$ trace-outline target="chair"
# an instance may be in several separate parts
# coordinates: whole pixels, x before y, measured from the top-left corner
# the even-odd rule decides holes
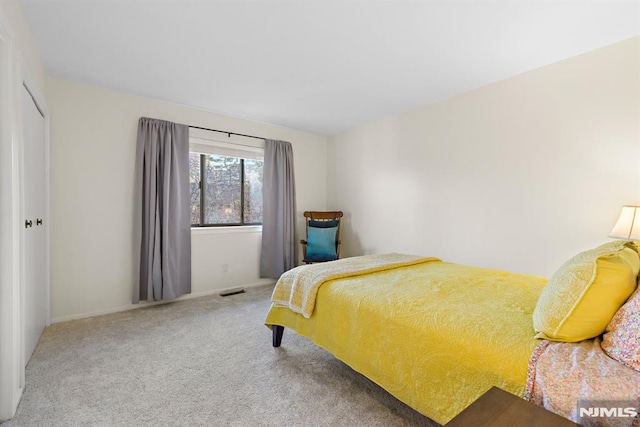
[[[341,219],[343,216],[343,211],[320,212],[322,211],[305,211],[304,216],[306,219],[306,240],[301,240],[303,256],[303,261],[307,264],[318,262],[322,262],[338,260],[340,251],[340,231]]]

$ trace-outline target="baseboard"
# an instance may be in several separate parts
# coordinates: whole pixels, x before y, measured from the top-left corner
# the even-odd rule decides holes
[[[207,296],[226,292],[233,289],[244,288],[251,288],[263,286],[267,286],[275,284],[275,280],[263,280],[265,281],[256,282],[239,286],[235,286],[224,288],[198,292],[185,295],[170,301],[164,301],[150,302],[142,301],[138,304],[134,304],[118,307],[82,313],[66,316],[58,317],[51,319],[51,324],[92,317],[108,314],[131,310],[173,302],[185,300]]]

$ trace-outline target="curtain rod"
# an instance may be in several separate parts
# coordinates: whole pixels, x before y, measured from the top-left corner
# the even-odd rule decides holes
[[[234,135],[252,138],[266,140],[267,138],[256,136],[227,131],[221,130],[217,130],[208,128],[189,125],[187,126],[190,128],[199,129],[204,130],[222,133],[228,134],[228,138],[232,135]]]

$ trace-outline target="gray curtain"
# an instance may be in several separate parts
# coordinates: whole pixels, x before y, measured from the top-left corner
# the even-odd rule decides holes
[[[295,188],[292,145],[285,141],[265,140],[263,191],[263,214],[261,260],[260,265],[260,276],[266,278],[279,278],[282,273],[294,267],[296,263],[295,226],[296,205],[295,200]]]
[[[138,128],[136,170],[136,220],[135,229],[136,247],[139,251],[139,283],[134,287],[133,302],[137,304],[140,300],[155,301],[172,299],[191,292],[191,253],[189,175],[189,149],[188,126],[165,121],[147,118],[140,118]]]

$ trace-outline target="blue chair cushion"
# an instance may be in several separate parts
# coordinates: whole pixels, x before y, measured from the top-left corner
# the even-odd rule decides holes
[[[317,227],[308,227],[307,232],[307,243],[305,260],[319,262],[335,260],[337,259],[336,248],[336,240],[337,226],[325,228]]]
[[[338,223],[338,219],[330,220],[316,220],[310,219],[307,226],[311,227],[322,228],[326,228],[337,227]]]

